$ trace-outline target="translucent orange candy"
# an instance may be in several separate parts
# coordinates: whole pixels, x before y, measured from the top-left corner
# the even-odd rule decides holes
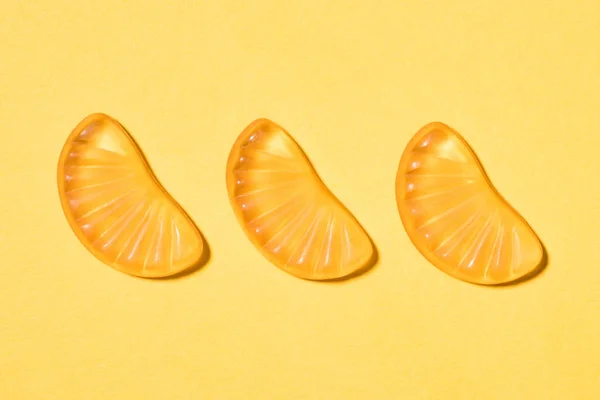
[[[397,204],[403,224],[411,240],[421,254],[442,271],[462,280],[479,284],[500,284],[514,281],[534,273],[543,262],[545,255],[542,244],[527,223],[502,197],[491,184],[475,154],[464,139],[450,127],[438,122],[426,125],[412,138],[402,156],[396,178],[396,190]]]
[[[276,124],[266,119],[259,119],[250,124],[240,135],[232,147],[228,160],[226,179],[230,201],[234,211],[247,236],[263,255],[279,268],[297,277],[314,280],[325,280],[341,278],[358,272],[367,267],[374,256],[374,249],[369,237],[357,221],[322,182],[304,153],[287,132]]]
[[[141,277],[164,277],[176,274],[200,263],[203,252],[203,239],[192,221],[158,181],[135,142],[118,122],[103,114],[92,114],[80,122],[68,138],[60,155],[58,166],[58,189],[62,208],[71,228],[81,242],[96,258],[122,272]]]

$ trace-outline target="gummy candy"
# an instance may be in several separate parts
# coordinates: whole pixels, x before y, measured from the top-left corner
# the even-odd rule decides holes
[[[411,241],[422,255],[439,269],[454,277],[468,282],[487,285],[502,284],[521,279],[535,272],[542,265],[545,255],[541,242],[527,223],[493,187],[478,159],[465,140],[449,126],[435,121],[421,128],[408,144],[401,158],[396,179],[396,200],[401,219]]]
[[[327,280],[343,278],[360,272],[369,266],[374,256],[374,248],[369,237],[354,217],[329,190],[320,179],[302,150],[285,130],[273,122],[266,119],[259,119],[250,124],[240,135],[232,147],[228,160],[226,178],[229,197],[234,213],[247,236],[266,258],[281,269],[297,277],[312,280]]]
[[[201,263],[204,248],[201,233],[179,205],[160,184],[134,140],[118,122],[105,114],[92,114],[79,123],[67,139],[60,156],[58,166],[58,191],[63,211],[72,230],[87,250],[104,263],[127,274],[149,278],[165,277],[177,274]]]

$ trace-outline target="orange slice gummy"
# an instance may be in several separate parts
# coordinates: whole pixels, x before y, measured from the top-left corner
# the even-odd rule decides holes
[[[541,242],[526,222],[493,187],[478,159],[465,140],[453,129],[442,123],[433,122],[420,129],[408,144],[401,158],[396,179],[396,199],[402,222],[412,242],[423,256],[441,270],[457,278],[473,283],[490,285],[506,283],[523,278],[535,272],[542,263],[545,255]]]
[[[203,238],[193,222],[157,180],[136,143],[118,122],[105,114],[92,114],[79,123],[68,138],[60,155],[58,166],[58,189],[62,208],[71,228],[79,240],[96,258],[118,270],[128,274],[147,278],[164,277],[179,273],[200,263],[203,252]]]
[[[273,122],[265,119],[259,119],[250,124],[240,135],[232,147],[228,160],[226,178],[229,197],[233,209],[247,236],[266,258],[281,269],[297,277],[313,280],[325,280],[336,279],[355,274],[367,267],[374,256],[374,248],[367,234],[351,214],[323,183],[302,150],[285,130]]]

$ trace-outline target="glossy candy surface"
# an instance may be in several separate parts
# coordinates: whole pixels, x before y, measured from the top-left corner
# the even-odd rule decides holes
[[[436,122],[425,126],[411,139],[402,156],[396,178],[396,196],[398,209],[404,226],[413,244],[428,260],[441,270],[459,279],[478,284],[499,284],[511,282],[534,272],[543,262],[544,252],[541,242],[525,221],[502,197],[494,188],[488,179],[479,161],[467,143],[456,131],[444,124]]]
[[[58,189],[62,208],[71,228],[83,245],[101,261],[125,273],[142,277],[164,277],[176,274],[198,264],[203,254],[203,241],[200,233],[191,220],[159,183],[135,142],[118,122],[105,114],[92,114],[80,122],[68,138],[61,153],[58,165]]]
[[[267,119],[259,119],[248,126],[240,135],[231,150],[227,165],[227,185],[230,201],[237,218],[251,242],[276,266],[291,274],[304,279],[325,280],[340,278],[355,273],[368,265],[374,255],[374,248],[367,234],[355,219],[324,185],[301,149],[284,129]]]

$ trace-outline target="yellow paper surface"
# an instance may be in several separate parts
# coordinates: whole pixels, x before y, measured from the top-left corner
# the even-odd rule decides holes
[[[0,5],[0,389],[0,399],[539,399],[600,399],[600,239],[600,159],[600,3],[596,1],[266,1],[3,1]],[[94,259],[77,240],[61,212],[56,185],[56,162],[67,135],[82,118],[93,112],[105,112],[122,122],[137,140],[161,182],[195,220],[211,247],[212,259],[204,269],[178,280],[145,281],[117,272]],[[499,288],[478,287],[451,278],[430,265],[409,242],[396,209],[393,181],[404,145],[421,126],[437,119],[461,132],[476,151],[495,186],[528,221],[548,249],[550,264],[541,276],[522,285]],[[370,273],[344,283],[326,284],[299,280],[269,264],[245,237],[230,208],[225,187],[225,164],[230,147],[241,130],[255,118],[268,117],[286,128],[302,146],[325,182],[370,233],[380,252],[380,262]]]

